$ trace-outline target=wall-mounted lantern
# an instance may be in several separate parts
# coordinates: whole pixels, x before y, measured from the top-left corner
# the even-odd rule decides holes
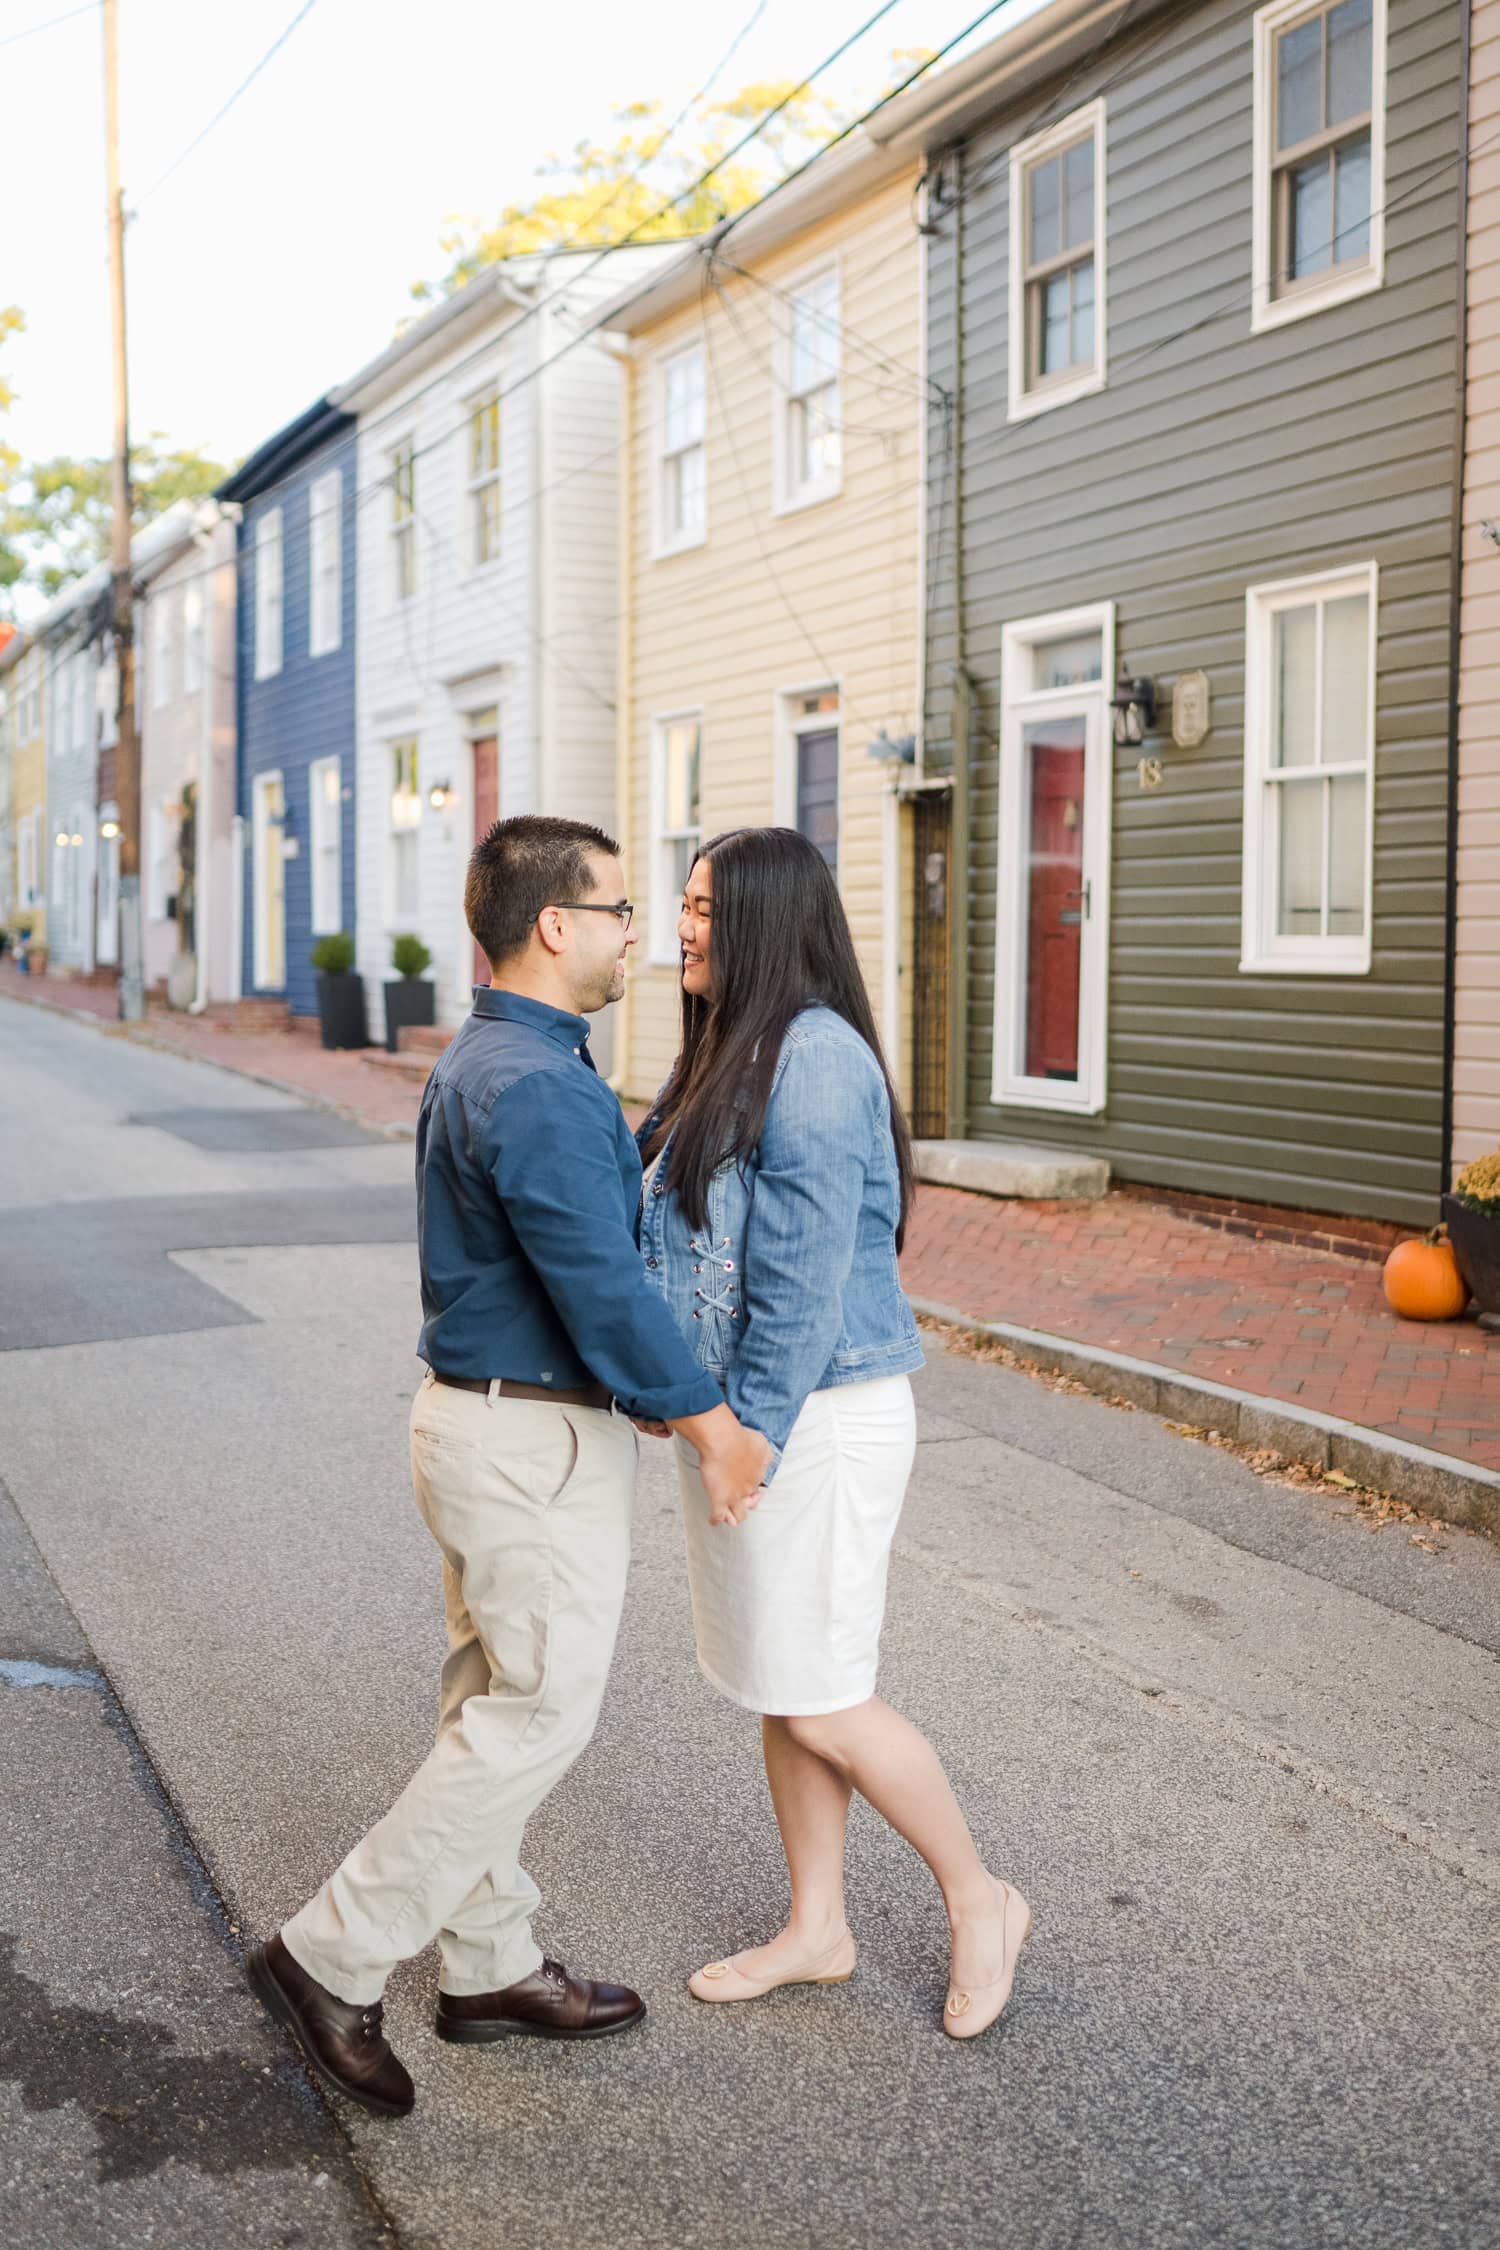
[[[1153,680],[1148,677],[1121,677],[1116,684],[1112,698],[1114,740],[1118,746],[1139,745],[1156,726],[1156,694]]]
[[[451,808],[455,801],[456,794],[450,781],[444,780],[432,785],[429,791],[429,804],[436,811],[442,812]]]
[[[118,838],[121,832],[120,822],[111,818],[101,821],[99,828],[99,834],[105,841],[112,841]]]
[[[866,755],[874,760],[890,763],[914,764],[916,744],[914,733],[894,738],[883,725],[867,746]]]

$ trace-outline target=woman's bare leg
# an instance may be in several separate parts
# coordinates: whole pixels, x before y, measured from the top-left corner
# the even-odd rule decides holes
[[[789,1870],[792,1908],[785,1929],[769,1943],[734,1956],[736,1964],[749,1976],[768,1976],[822,1958],[845,1932],[844,1881],[845,1836],[852,1786],[831,1763],[796,1740],[785,1719],[767,1716],[762,1721],[763,1754],[770,1791]]]

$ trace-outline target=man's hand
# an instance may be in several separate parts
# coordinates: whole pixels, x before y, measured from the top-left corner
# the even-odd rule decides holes
[[[772,1448],[763,1435],[742,1425],[726,1403],[706,1414],[679,1419],[671,1426],[688,1439],[698,1453],[700,1470],[710,1502],[710,1522],[715,1525],[740,1524],[758,1502],[761,1481],[772,1460]]]
[[[669,1438],[672,1434],[671,1426],[666,1421],[638,1418],[632,1418],[634,1427],[640,1434],[661,1438]]]

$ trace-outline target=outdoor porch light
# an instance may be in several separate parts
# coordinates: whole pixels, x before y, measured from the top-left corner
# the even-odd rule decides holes
[[[433,784],[429,791],[429,803],[434,810],[441,811],[448,809],[455,800],[455,793],[450,781],[445,780]]]
[[[879,761],[911,764],[915,762],[915,736],[911,734],[893,739],[886,727],[882,726],[867,746],[866,756]]]
[[[100,823],[99,833],[105,840],[112,840],[118,837],[121,832],[120,823],[113,819],[106,819]]]
[[[1112,699],[1114,738],[1117,745],[1138,745],[1156,725],[1156,699],[1154,683],[1149,677],[1122,677],[1116,683]]]
[[[69,845],[70,839],[67,833],[63,831],[58,831],[55,838],[56,846],[65,848]]]

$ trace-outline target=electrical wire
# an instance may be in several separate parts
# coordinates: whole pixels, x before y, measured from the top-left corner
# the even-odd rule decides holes
[[[196,136],[137,200],[142,205],[156,193],[203,143],[239,100],[311,12],[318,0],[306,0],[273,43]]]
[[[84,5],[75,7],[57,16],[40,21],[26,28],[0,38],[0,49],[16,44],[53,29],[84,15],[98,13],[98,0],[86,0]]]

